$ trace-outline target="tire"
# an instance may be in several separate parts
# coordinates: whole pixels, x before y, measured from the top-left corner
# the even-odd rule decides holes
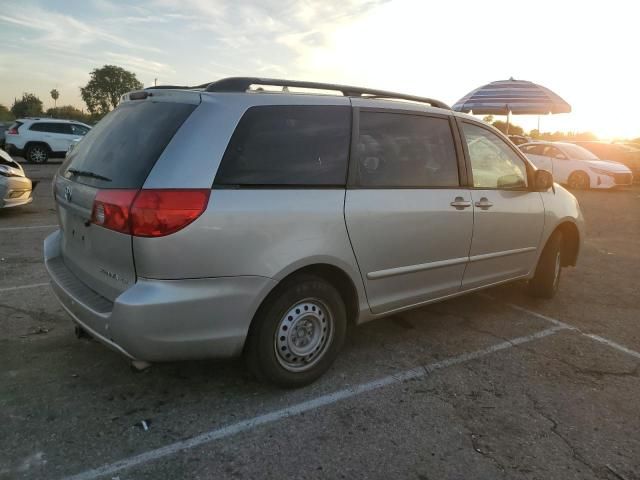
[[[569,176],[568,180],[568,184],[569,188],[573,189],[584,190],[588,190],[590,187],[590,178],[585,172],[581,171],[575,171]]]
[[[534,276],[529,282],[528,289],[530,295],[539,298],[552,299],[557,292],[560,280],[562,267],[562,236],[561,232],[555,232],[548,240],[539,259]]]
[[[28,146],[26,153],[26,158],[30,163],[43,164],[47,162],[49,158],[49,149],[46,145],[38,144]]]
[[[305,275],[292,278],[281,285],[267,298],[254,317],[245,345],[244,354],[248,369],[261,381],[274,384],[284,388],[296,388],[310,384],[327,371],[337,356],[345,340],[347,325],[346,309],[340,293],[330,284],[317,276]]]

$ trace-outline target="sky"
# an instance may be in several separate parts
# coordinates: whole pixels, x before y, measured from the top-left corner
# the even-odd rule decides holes
[[[87,83],[90,71],[108,63],[132,70],[143,84],[199,84],[229,76],[256,76],[344,83],[437,98],[451,104],[470,91],[492,81],[510,78],[529,80],[547,86],[572,105],[573,113],[540,117],[541,131],[592,131],[602,138],[640,137],[640,95],[636,92],[640,83],[640,3],[635,1],[548,1],[524,2],[485,0],[436,1],[420,0],[153,0],[131,1],[109,0],[0,0],[0,103],[9,107],[24,91],[38,94],[47,108],[54,105],[48,92],[55,87],[60,91],[59,103],[85,108],[78,89]],[[512,121],[528,129],[537,128],[538,116],[517,116]]]

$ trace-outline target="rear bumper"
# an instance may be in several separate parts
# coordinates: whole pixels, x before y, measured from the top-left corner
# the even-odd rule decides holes
[[[32,202],[32,181],[24,177],[0,177],[0,208],[8,208],[27,204]]]
[[[270,278],[251,276],[174,280],[138,279],[136,283],[111,302],[88,288],[66,267],[60,253],[60,232],[56,231],[46,238],[44,247],[45,265],[50,276],[54,292],[62,305],[76,323],[81,326],[106,345],[130,358],[152,362],[205,358],[222,358],[236,356],[241,353],[251,320],[261,302],[276,282]]]

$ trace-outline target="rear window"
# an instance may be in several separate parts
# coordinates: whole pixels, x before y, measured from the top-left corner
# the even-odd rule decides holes
[[[301,186],[345,186],[349,150],[351,114],[349,106],[260,106],[248,109],[239,123],[226,150],[214,182],[217,185],[254,186],[272,185]]]
[[[92,129],[85,136],[71,152],[63,168],[63,175],[77,182],[102,188],[140,188],[159,157],[178,129],[196,107],[196,105],[165,102],[125,102],[105,117]],[[85,174],[74,174],[69,170],[75,170]]]

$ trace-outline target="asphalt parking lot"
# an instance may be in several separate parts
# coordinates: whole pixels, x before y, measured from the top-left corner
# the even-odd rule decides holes
[[[250,380],[240,360],[160,364],[136,374],[122,357],[93,341],[74,338],[72,324],[52,295],[41,259],[43,238],[55,229],[56,220],[49,182],[58,165],[25,166],[28,175],[39,182],[32,205],[0,213],[0,478],[93,479],[259,478],[556,479],[640,479],[640,186],[612,192],[578,192],[589,234],[577,268],[564,270],[559,295],[552,301],[535,301],[524,295],[520,284],[501,287],[371,323],[355,329],[343,353],[329,373],[311,387],[286,392]]]

